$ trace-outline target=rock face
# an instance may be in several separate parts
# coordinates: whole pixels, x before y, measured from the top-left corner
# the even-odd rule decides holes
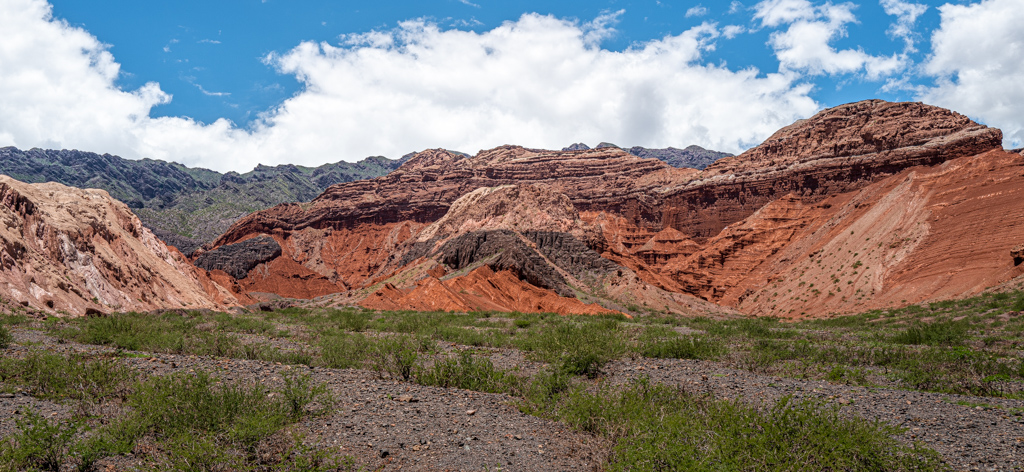
[[[687,278],[696,273],[717,273],[713,283],[702,284],[710,299],[754,314],[798,317],[853,313],[871,309],[895,307],[911,303],[968,296],[1024,274],[1024,269],[1007,256],[1024,226],[1024,210],[1018,202],[1024,197],[1024,157],[995,149],[981,155],[958,158],[940,165],[910,169],[854,192],[833,196],[810,205],[789,198],[772,203],[759,220],[751,219],[724,231],[700,253],[705,269],[680,264],[671,268]]]
[[[265,234],[281,245],[281,255],[258,266],[240,283],[250,291],[289,293],[281,278],[303,277],[308,297],[340,292],[333,301],[381,306],[424,306],[429,293],[449,300],[445,306],[460,307],[473,304],[449,294],[457,279],[477,288],[480,279],[513,277],[528,286],[562,298],[598,302],[610,309],[636,312],[645,309],[699,312],[708,306],[701,299],[750,313],[779,316],[814,316],[972,293],[1016,275],[1005,242],[1024,217],[1009,209],[1010,223],[990,222],[966,202],[1007,202],[1019,196],[1021,155],[1001,151],[1001,131],[980,125],[954,112],[917,103],[891,103],[873,100],[832,108],[780,130],[762,144],[738,156],[724,157],[702,171],[674,168],[657,159],[639,158],[611,145],[551,152],[506,145],[469,156],[438,149],[415,154],[396,171],[378,179],[334,185],[307,205],[283,205],[242,218],[213,244],[214,249]],[[986,255],[943,266],[940,253]],[[953,228],[974,220],[985,222],[975,238]],[[963,278],[939,277],[942,270]]]
[[[115,200],[102,190],[81,190],[54,183],[28,184],[0,175],[0,283],[0,294],[4,299],[50,313],[75,315],[116,310],[149,310],[161,308],[209,308],[222,309],[245,302],[249,299],[218,284],[203,271],[195,268],[177,251],[166,246],[141,224],[125,204]]]
[[[664,198],[663,222],[700,241],[714,236],[728,225],[746,218],[774,199],[790,193],[811,202],[833,195],[858,189],[872,182],[914,166],[938,164],[951,159],[978,154],[1001,147],[1002,134],[998,129],[988,128],[951,111],[918,103],[891,103],[878,100],[870,100],[827,109],[810,118],[781,129],[760,145],[737,156],[721,159],[681,187],[667,192]]]
[[[281,255],[281,246],[272,238],[268,236],[260,236],[237,243],[222,246],[214,250],[203,253],[196,258],[195,265],[200,268],[207,270],[222,270],[236,279],[243,279],[248,275],[249,271],[258,265]]]
[[[271,234],[275,231],[288,233],[308,228],[350,230],[365,225],[380,225],[403,222],[429,224],[443,217],[457,198],[479,188],[530,183],[544,183],[556,192],[565,194],[578,210],[597,208],[649,220],[660,220],[655,200],[648,193],[665,183],[683,179],[697,171],[686,169],[675,169],[657,160],[638,158],[616,148],[571,152],[533,150],[515,146],[502,146],[470,157],[454,154],[441,149],[420,152],[397,170],[384,177],[332,186],[308,205],[282,205],[244,217],[213,243],[218,246],[238,241],[252,234]]]

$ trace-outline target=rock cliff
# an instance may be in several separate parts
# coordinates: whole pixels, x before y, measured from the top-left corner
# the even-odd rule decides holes
[[[734,157],[721,158],[684,185],[665,191],[662,222],[700,241],[712,237],[728,225],[746,218],[771,201],[787,194],[793,194],[810,202],[832,195],[858,189],[872,182],[914,166],[938,164],[948,160],[1001,148],[1002,131],[977,124],[964,116],[948,110],[919,103],[892,103],[879,100],[869,100],[827,109],[808,119],[799,121],[778,131],[762,144]]]
[[[79,315],[117,310],[149,310],[161,308],[202,308],[223,309],[246,302],[248,298],[217,283],[204,271],[196,268],[178,251],[165,245],[148,230],[124,203],[114,200],[106,191],[77,189],[54,183],[27,184],[0,174],[0,294],[5,300],[53,314]]]

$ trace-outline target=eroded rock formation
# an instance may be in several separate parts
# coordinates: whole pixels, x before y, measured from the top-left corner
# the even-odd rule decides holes
[[[280,246],[273,238],[263,235],[232,244],[219,247],[213,250],[202,253],[195,260],[195,266],[207,270],[222,270],[236,279],[244,279],[252,269],[258,265],[281,255],[282,251]]]
[[[214,243],[217,248],[260,235],[272,236],[281,246],[281,255],[255,267],[241,283],[248,290],[309,297],[342,292],[334,300],[378,306],[423,306],[430,293],[450,301],[437,306],[486,308],[482,302],[447,295],[460,279],[470,286],[488,278],[515,279],[531,288],[558,296],[599,302],[609,309],[699,311],[707,307],[700,299],[760,315],[813,316],[973,293],[1016,275],[1007,242],[1024,218],[1008,206],[1009,221],[993,222],[982,204],[1010,205],[1021,187],[1020,154],[1001,151],[1001,131],[982,126],[957,113],[917,103],[890,103],[873,99],[830,109],[780,130],[764,143],[740,155],[720,159],[703,171],[673,168],[658,160],[637,158],[616,147],[547,151],[505,146],[468,156],[435,149],[416,154],[396,171],[382,178],[333,186],[308,205],[283,205],[245,217]],[[962,229],[975,220],[987,226],[973,232]],[[302,290],[286,280],[302,278]],[[523,306],[504,301],[503,310]],[[937,262],[955,256],[956,263]]]
[[[125,204],[111,198],[106,191],[77,189],[54,183],[28,184],[0,175],[0,296],[9,301],[50,313],[75,315],[123,310],[149,310],[161,308],[206,308],[223,309],[246,302],[248,298],[217,283],[204,271],[196,268],[177,250],[169,248],[142,225]]]

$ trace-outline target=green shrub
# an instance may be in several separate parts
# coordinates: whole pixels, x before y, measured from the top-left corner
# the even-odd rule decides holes
[[[500,370],[496,369],[490,359],[474,356],[468,351],[461,351],[457,357],[437,360],[431,368],[423,370],[417,374],[417,383],[448,388],[458,388],[476,391],[494,393],[506,393],[514,391],[518,385],[518,378],[513,375]]]
[[[418,363],[420,351],[425,349],[425,344],[410,336],[390,336],[392,337],[379,338],[372,345],[369,353],[372,369],[379,373],[385,373],[405,381],[411,380]]]
[[[22,359],[10,358],[0,360],[0,381],[22,385],[33,396],[50,399],[59,399],[66,398],[85,401],[99,402],[108,398],[124,396],[135,375],[131,370],[110,359],[88,359],[82,355],[64,356],[43,352],[32,352]]]
[[[13,434],[10,438],[0,449],[0,464],[7,464],[11,470],[28,470],[59,471],[78,431],[78,425],[74,423],[52,423],[34,410],[29,410],[22,419],[15,420],[20,432]]]
[[[962,345],[967,337],[968,324],[964,322],[956,321],[938,321],[930,323],[921,323],[907,328],[893,337],[892,342],[909,345],[940,345],[953,346]]]
[[[13,336],[9,330],[5,325],[0,324],[0,349],[4,349],[8,348],[13,341]]]
[[[642,343],[639,353],[645,357],[654,358],[693,359],[714,360],[722,356],[727,350],[725,346],[720,340],[706,337],[685,336],[664,340],[652,340]]]
[[[615,319],[594,319],[579,318],[560,320],[552,325],[535,326],[526,337],[518,341],[518,347],[526,351],[532,352],[534,358],[554,364],[561,370],[572,375],[585,375],[591,378],[596,377],[607,362],[620,356],[625,352],[625,345],[622,334],[619,329],[619,321]]]
[[[342,334],[323,336],[320,342],[320,353],[321,361],[327,366],[333,368],[361,368],[368,356],[370,344],[366,337],[361,334]]]
[[[310,376],[305,374],[295,375],[290,373],[283,376],[284,385],[280,390],[284,407],[292,421],[297,421],[306,415],[307,406],[321,400],[329,404],[333,403],[325,385],[313,383]]]

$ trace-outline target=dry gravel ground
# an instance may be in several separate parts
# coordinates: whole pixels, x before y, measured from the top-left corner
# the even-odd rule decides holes
[[[608,441],[568,429],[561,424],[520,413],[510,396],[424,386],[380,378],[376,373],[362,370],[315,368],[282,365],[258,361],[147,353],[142,357],[119,358],[143,375],[163,375],[178,371],[207,371],[227,381],[260,382],[269,387],[277,386],[286,371],[299,369],[327,386],[338,402],[333,414],[306,419],[297,426],[309,443],[350,455],[370,470],[477,471],[548,471],[599,470],[610,448]],[[718,362],[682,360],[621,359],[606,366],[602,382],[621,383],[640,376],[649,376],[652,381],[680,387],[688,391],[753,402],[773,400],[789,394],[797,398],[814,397],[836,405],[846,412],[907,427],[904,440],[919,440],[938,451],[955,470],[1024,470],[1024,401],[860,387],[774,377],[724,367]],[[32,407],[49,418],[70,418],[74,412],[72,407],[19,394],[0,394],[0,437],[13,433],[20,412]],[[54,338],[34,330],[12,328],[16,342],[2,353],[6,356],[21,356],[35,348],[59,353],[110,352],[107,348],[70,343],[60,344]],[[148,467],[137,457],[129,456],[105,461],[108,470],[144,470]],[[497,350],[494,361],[503,367],[511,361],[529,363],[515,350]],[[524,365],[527,371],[537,366]]]

